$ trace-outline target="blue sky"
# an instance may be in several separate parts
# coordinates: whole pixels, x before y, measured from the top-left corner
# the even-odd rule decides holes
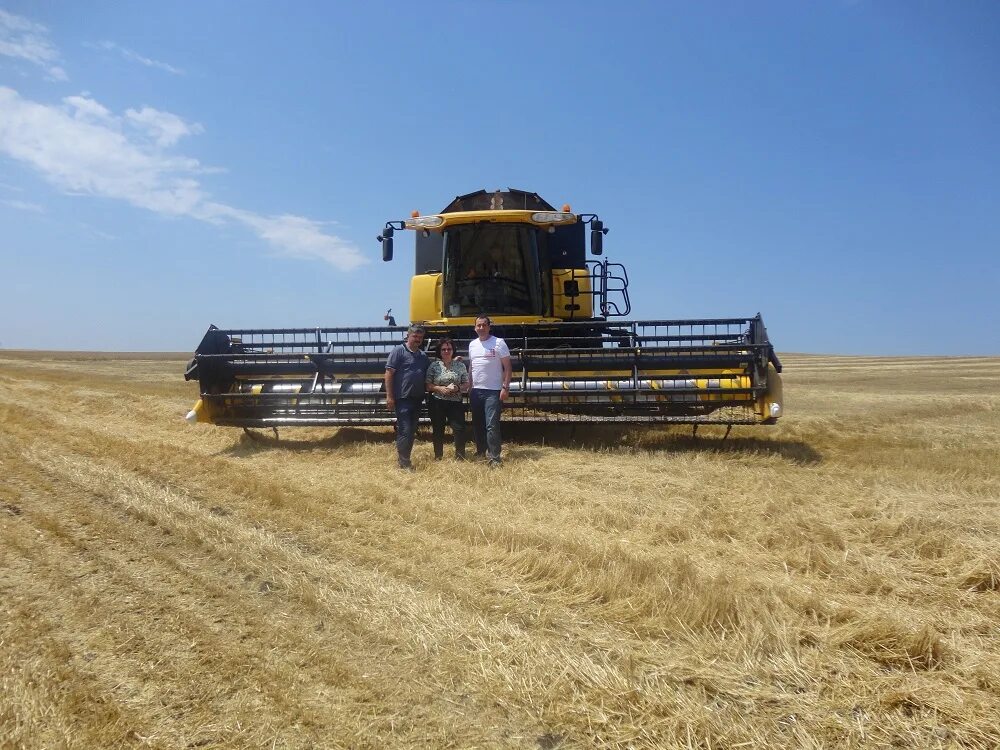
[[[749,316],[761,311],[778,351],[841,354],[1000,354],[1000,4],[993,2],[560,3],[498,2],[415,3],[49,2],[0,0],[0,348],[191,351],[210,322],[225,327],[379,325],[388,306],[405,322],[413,260],[409,235],[386,265],[375,238],[385,220],[441,210],[457,193],[511,186],[537,191],[552,204],[600,214],[608,227],[605,254],[628,267],[634,319]]]

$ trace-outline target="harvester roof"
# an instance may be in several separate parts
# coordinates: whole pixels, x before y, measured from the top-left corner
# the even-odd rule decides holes
[[[476,211],[507,210],[555,211],[554,207],[535,193],[509,188],[504,191],[498,190],[490,192],[481,190],[458,196],[439,213],[446,213]]]

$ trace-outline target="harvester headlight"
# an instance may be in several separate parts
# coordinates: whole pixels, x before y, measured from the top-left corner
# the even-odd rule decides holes
[[[405,227],[411,229],[426,229],[439,227],[444,223],[444,219],[439,216],[424,216],[410,218],[405,221]]]
[[[575,222],[577,218],[575,214],[568,212],[536,212],[532,214],[531,219],[534,223],[547,224],[568,223]]]
[[[777,402],[771,402],[769,409],[771,418],[776,418],[781,416],[782,408],[781,404]]]

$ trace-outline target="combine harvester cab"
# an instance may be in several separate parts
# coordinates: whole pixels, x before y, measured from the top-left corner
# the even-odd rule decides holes
[[[586,225],[590,227],[592,255],[602,255],[606,228],[595,214],[573,214],[567,205],[558,211],[534,193],[509,190],[459,196],[439,214],[388,222],[380,236],[384,261],[392,260],[395,231],[414,230],[416,237],[416,266],[410,292],[410,319],[427,327],[426,346],[447,335],[461,346],[472,338],[476,316],[489,314],[496,334],[505,338],[512,352],[514,374],[504,420],[717,424],[774,424],[782,413],[781,367],[761,317],[684,320],[621,321],[631,310],[625,266],[586,257]],[[252,427],[366,425],[392,424],[395,416],[386,408],[382,381],[386,356],[405,337],[405,327],[222,330],[212,325],[199,346],[185,376],[199,381],[201,397],[187,419],[229,426]]]

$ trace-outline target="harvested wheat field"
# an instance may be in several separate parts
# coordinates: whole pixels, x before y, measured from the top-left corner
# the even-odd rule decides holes
[[[415,475],[397,472],[388,429],[292,430],[250,438],[238,430],[186,424],[182,418],[197,394],[181,377],[183,356],[0,353],[0,746],[7,748],[397,748],[707,748],[816,747],[997,748],[1000,741],[1000,359],[785,356],[786,418],[774,428],[737,428],[723,444],[720,429],[647,429],[508,430],[507,461],[502,471],[432,460],[429,442],[417,443]]]

